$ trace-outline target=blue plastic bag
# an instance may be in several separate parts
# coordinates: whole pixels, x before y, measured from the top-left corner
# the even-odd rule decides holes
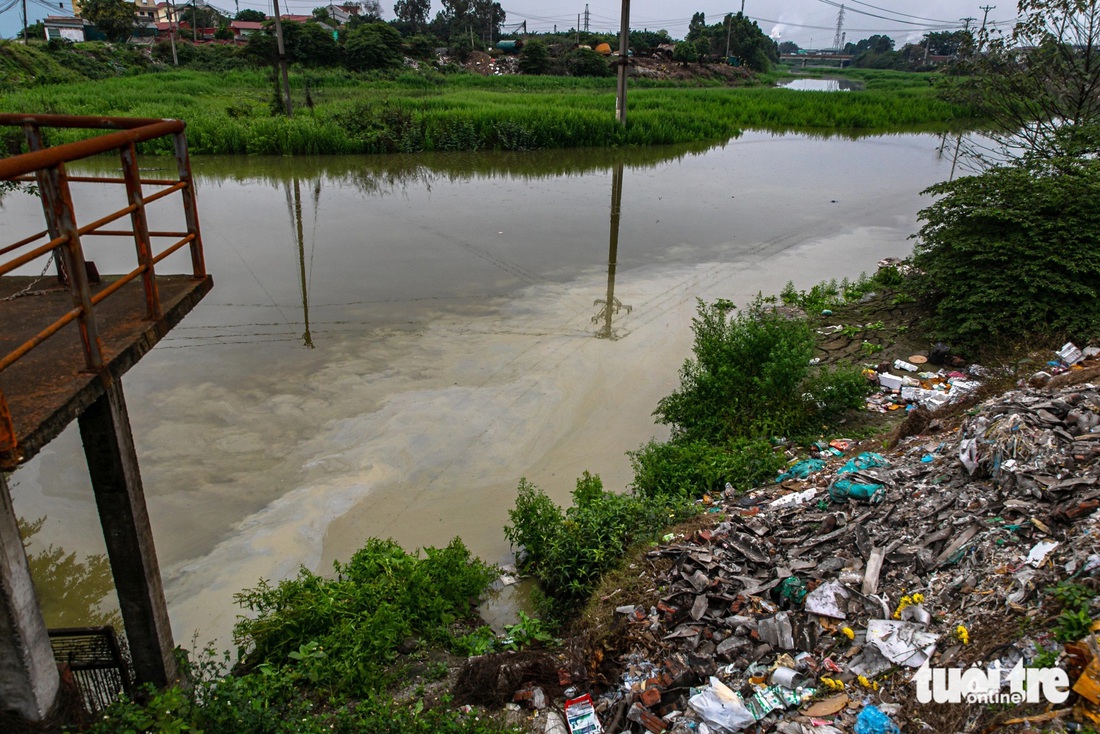
[[[855,734],[900,734],[900,728],[891,720],[889,716],[873,705],[868,705],[861,710],[857,717],[855,727]]]
[[[845,475],[857,473],[872,468],[889,466],[889,462],[882,455],[872,452],[864,452],[845,463],[837,472],[836,477],[828,490],[831,498],[837,502],[845,502],[849,499],[858,499],[873,502],[881,502],[885,495],[885,488],[882,483],[862,481],[844,477]]]
[[[799,462],[794,465],[787,471],[778,476],[776,482],[779,483],[792,479],[805,479],[811,474],[821,471],[825,466],[826,462],[818,459],[808,459]]]

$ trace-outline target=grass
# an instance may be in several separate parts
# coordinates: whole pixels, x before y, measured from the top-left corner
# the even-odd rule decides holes
[[[271,115],[273,87],[268,70],[247,69],[224,72],[174,71],[20,88],[0,99],[0,111],[180,118],[187,122],[190,149],[197,154],[342,154],[471,150],[521,150],[654,145],[726,140],[747,128],[854,136],[892,131],[941,130],[970,124],[968,111],[937,99],[927,88],[874,90],[848,95],[815,95],[774,88],[685,87],[632,81],[626,129],[614,122],[614,80],[553,77],[494,77],[409,73],[387,79],[340,70],[304,71],[292,75],[299,110],[293,119]],[[50,142],[65,142],[81,136],[80,131],[52,130]],[[166,140],[145,147],[145,153],[168,153]],[[307,82],[314,107],[303,105]]]

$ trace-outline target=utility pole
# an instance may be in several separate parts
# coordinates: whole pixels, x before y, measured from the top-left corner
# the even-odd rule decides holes
[[[278,62],[282,80],[285,96],[285,105],[287,116],[292,117],[293,113],[290,87],[287,67],[284,41],[280,15],[279,0],[273,0],[274,11],[277,40]]]
[[[988,5],[982,6],[978,8],[984,11],[982,23],[981,27],[981,31],[985,31],[988,15],[991,10],[996,8],[996,6]]]
[[[169,25],[171,52],[172,50],[173,65],[178,66],[178,59],[176,47],[176,35],[177,25],[175,19],[179,17],[175,12],[173,2],[169,0],[166,5],[167,14]]]
[[[626,101],[629,46],[629,8],[630,0],[622,0],[620,42],[617,77],[616,120],[625,127],[626,123],[627,99]]]
[[[727,62],[730,56],[731,44],[732,16],[727,15],[726,19],[727,23],[727,37],[726,54],[725,54]],[[743,16],[743,10],[742,13]]]
[[[28,26],[27,21],[26,0],[22,0],[23,33],[23,37],[24,45],[28,45]]]
[[[976,18],[972,17],[968,17],[964,18],[960,18],[961,22],[964,22],[964,32],[969,33],[969,29],[970,25]]]
[[[741,10],[740,12],[742,16],[744,15],[745,1],[746,0],[741,0]]]

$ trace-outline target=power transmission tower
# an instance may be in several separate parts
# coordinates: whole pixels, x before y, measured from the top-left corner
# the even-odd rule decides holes
[[[839,50],[841,46],[843,34],[843,26],[845,10],[845,6],[841,3],[837,18],[836,29],[833,42],[833,48]]]
[[[584,14],[584,21],[583,30],[588,33],[590,29],[589,27],[590,19],[589,5],[586,3]]]

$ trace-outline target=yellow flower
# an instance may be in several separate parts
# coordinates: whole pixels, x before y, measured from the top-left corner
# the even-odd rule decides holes
[[[855,632],[849,627],[844,627],[839,631],[843,634],[850,640],[854,640]]]
[[[963,645],[969,644],[969,633],[966,627],[960,624],[956,628],[955,632],[957,637]]]
[[[866,688],[877,691],[879,687],[878,683],[870,680],[865,676],[859,675],[857,679],[860,685]]]

